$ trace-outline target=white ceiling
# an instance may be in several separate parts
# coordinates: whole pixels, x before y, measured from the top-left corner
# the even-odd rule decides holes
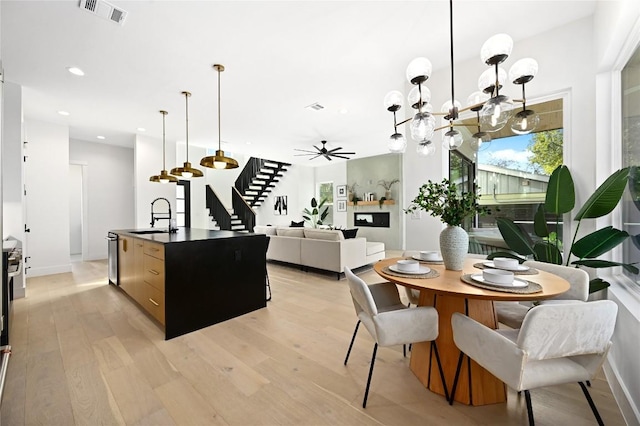
[[[1,1],[1,51],[6,81],[23,85],[24,117],[69,125],[72,138],[98,142],[96,135],[105,135],[107,143],[130,146],[137,128],[146,128],[146,135],[162,138],[162,118],[158,110],[167,109],[167,140],[185,141],[185,102],[181,92],[188,89],[193,95],[189,100],[189,144],[217,148],[217,74],[211,66],[219,62],[227,67],[221,76],[223,150],[232,152],[312,165],[325,165],[324,158],[293,157],[293,148],[308,149],[325,138],[329,149],[340,146],[360,157],[386,153],[386,141],[392,130],[392,118],[381,103],[388,90],[404,88],[405,65],[416,56],[428,56],[436,68],[449,68],[448,1],[410,1],[110,1],[129,13],[123,27],[79,9],[79,1]],[[593,14],[595,1],[454,1],[454,44],[457,61],[477,56],[482,42],[498,31],[509,33],[516,41]],[[80,78],[67,72],[69,66],[78,66],[87,74]],[[303,108],[317,101],[326,108],[318,112]],[[57,114],[60,109],[71,113],[67,118]]]

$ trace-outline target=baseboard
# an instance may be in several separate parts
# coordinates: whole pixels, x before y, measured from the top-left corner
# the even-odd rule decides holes
[[[50,275],[71,272],[71,264],[69,263],[67,264],[54,266],[37,268],[33,267],[28,270],[27,278],[32,277]]]
[[[631,425],[640,426],[640,412],[631,399],[627,389],[624,384],[620,379],[619,373],[607,359],[602,367],[609,386],[627,425]]]

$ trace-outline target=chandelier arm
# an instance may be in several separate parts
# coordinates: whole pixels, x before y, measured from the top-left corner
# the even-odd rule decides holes
[[[434,129],[434,132],[448,128],[457,127],[473,127],[479,125],[476,123],[471,124],[455,123],[450,123]]]
[[[404,124],[412,120],[413,118],[411,117],[409,118],[408,118],[400,122],[395,125],[396,127],[400,125]]]

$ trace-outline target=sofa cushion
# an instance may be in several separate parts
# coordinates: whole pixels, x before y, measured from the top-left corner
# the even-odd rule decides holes
[[[384,252],[385,248],[385,247],[384,243],[380,242],[367,242],[366,245],[366,255],[369,256],[377,253]]]
[[[276,231],[276,235],[279,236],[293,237],[304,238],[304,228],[277,228]]]
[[[269,226],[258,225],[254,226],[254,233],[269,235],[276,235],[276,227],[274,226]]]
[[[293,221],[291,221],[290,227],[294,228],[300,228],[304,227],[304,221],[297,222]]]
[[[342,232],[345,239],[355,238],[358,231],[358,228],[353,228],[355,229],[343,229]]]
[[[326,230],[311,228],[304,228],[304,234],[305,238],[333,241],[340,241],[345,239],[341,231],[333,230]]]

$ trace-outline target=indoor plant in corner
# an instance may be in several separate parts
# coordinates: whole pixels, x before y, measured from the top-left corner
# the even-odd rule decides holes
[[[571,212],[575,205],[575,191],[572,176],[567,166],[561,165],[556,168],[550,176],[544,204],[540,205],[534,217],[534,232],[541,241],[536,241],[522,228],[511,220],[506,218],[497,218],[498,227],[505,241],[511,250],[523,256],[532,256],[536,260],[549,263],[602,268],[620,266],[632,273],[638,274],[639,270],[636,266],[597,258],[625,241],[630,236],[627,232],[610,226],[604,227],[577,239],[579,229],[583,219],[595,219],[609,214],[618,204],[629,181],[630,168],[624,168],[615,172],[604,181],[589,198],[576,214],[574,218],[576,222],[575,230],[571,244],[564,247],[564,257],[557,238],[550,238],[553,233],[549,231],[545,215],[549,213],[555,215],[557,232],[560,215]],[[609,283],[600,278],[590,279],[589,293],[609,287]],[[488,257],[504,256],[517,257],[521,263],[524,259],[509,253],[499,252],[493,253]]]
[[[409,207],[404,212],[409,213],[419,209],[425,210],[432,216],[440,218],[447,226],[440,234],[440,248],[445,268],[451,270],[462,270],[465,257],[468,251],[469,238],[467,233],[461,226],[465,218],[474,216],[476,214],[492,214],[489,208],[478,204],[479,195],[472,192],[463,192],[459,191],[456,184],[451,182],[447,179],[443,179],[441,183],[435,183],[430,180],[419,189],[419,193],[414,199]]]
[[[311,210],[304,208],[303,213],[303,219],[310,224],[311,228],[318,228],[318,226],[324,224],[322,223],[328,215],[328,206],[324,206],[326,199],[322,199],[319,204],[314,196],[311,200]]]

